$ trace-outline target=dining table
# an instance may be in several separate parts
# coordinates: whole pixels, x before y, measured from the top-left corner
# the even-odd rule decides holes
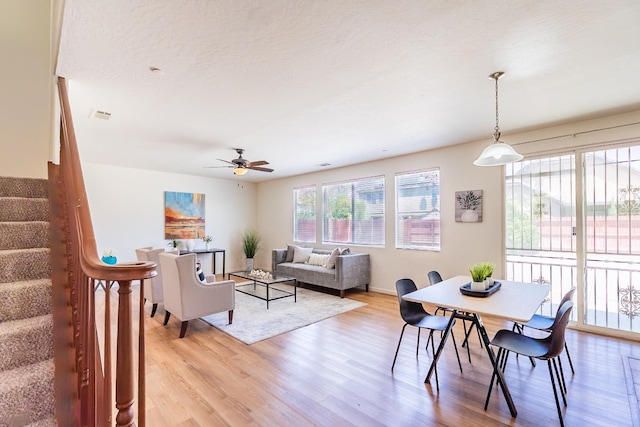
[[[524,323],[530,320],[549,293],[550,286],[545,284],[519,282],[504,280],[496,280],[499,285],[498,290],[489,295],[489,292],[465,292],[476,295],[472,296],[461,293],[461,287],[467,285],[472,281],[470,276],[456,276],[433,285],[422,288],[402,296],[405,300],[449,309],[451,313],[450,320],[441,340],[425,379],[425,383],[429,382],[456,318],[470,321],[477,327],[501,389],[512,417],[517,417],[517,410],[502,371],[499,366],[482,320],[483,315]],[[485,402],[485,411],[487,406]]]

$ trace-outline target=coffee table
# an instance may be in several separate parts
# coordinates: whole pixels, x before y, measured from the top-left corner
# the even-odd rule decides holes
[[[297,278],[281,275],[273,276],[270,280],[250,275],[248,271],[237,271],[228,274],[228,278],[235,277],[254,282],[235,286],[236,291],[264,300],[269,308],[269,302],[275,300],[294,296],[294,302],[297,302]],[[272,286],[287,282],[293,282],[293,292],[274,287]]]

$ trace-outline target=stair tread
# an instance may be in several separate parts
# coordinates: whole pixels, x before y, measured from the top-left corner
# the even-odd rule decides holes
[[[52,312],[52,285],[50,279],[37,279],[35,280],[4,283],[0,285],[0,313],[0,322],[4,322],[9,321],[44,315]]]
[[[44,315],[3,322],[0,322],[0,336],[9,333],[13,333],[13,331],[17,331],[26,330],[37,327],[44,324],[52,323],[52,314],[46,314]]]
[[[39,362],[0,372],[0,420],[9,420],[9,425],[25,425],[55,416],[54,383],[55,367],[53,357]]]

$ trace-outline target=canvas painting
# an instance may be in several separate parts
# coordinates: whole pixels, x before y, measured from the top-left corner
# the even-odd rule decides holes
[[[198,239],[204,237],[205,233],[205,195],[196,193],[170,192],[165,192],[165,239],[171,240],[176,239]]]
[[[455,194],[455,222],[482,222],[482,203],[483,199],[482,190],[469,190],[467,191],[457,191]]]

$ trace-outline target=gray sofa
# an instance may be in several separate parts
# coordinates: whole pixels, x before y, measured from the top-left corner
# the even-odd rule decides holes
[[[369,254],[363,253],[354,253],[346,255],[337,255],[335,269],[328,269],[323,266],[318,266],[301,263],[285,262],[287,251],[286,247],[283,249],[274,249],[272,252],[272,272],[276,274],[282,274],[288,276],[295,277],[299,282],[306,283],[339,290],[341,299],[345,294],[345,290],[355,287],[364,286],[367,291],[370,279],[370,259]],[[331,250],[318,249],[314,248],[312,253],[323,254],[330,254]]]

